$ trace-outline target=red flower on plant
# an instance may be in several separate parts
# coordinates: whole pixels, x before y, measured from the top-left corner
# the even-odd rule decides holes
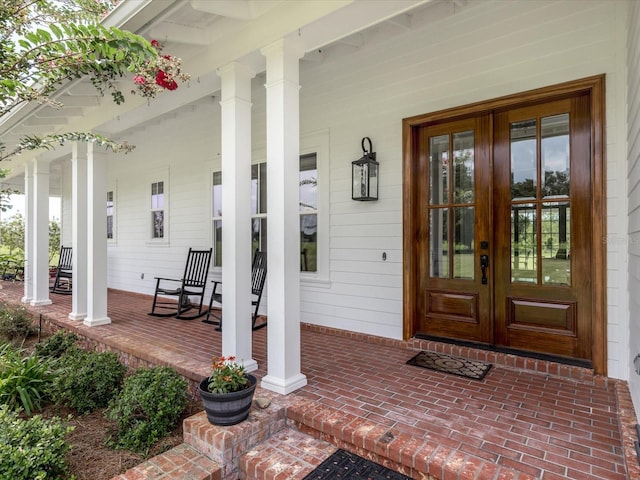
[[[178,84],[171,78],[167,76],[163,70],[159,70],[156,75],[156,79],[155,80],[157,84],[166,89],[172,91],[178,88]]]
[[[150,41],[152,42],[150,42],[153,47],[156,48],[160,47],[160,42],[154,39],[152,40]]]

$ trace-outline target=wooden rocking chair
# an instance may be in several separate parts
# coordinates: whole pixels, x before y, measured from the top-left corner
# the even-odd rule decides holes
[[[152,309],[149,315],[164,317],[174,316],[179,319],[195,319],[207,313],[203,308],[203,303],[212,253],[212,249],[204,250],[194,250],[190,248],[188,254],[183,277],[179,279],[160,278],[156,277],[156,285]],[[184,314],[195,307],[190,301],[190,296],[199,297],[196,314],[186,315]],[[158,296],[178,297],[176,301],[167,301]]]
[[[72,294],[72,247],[67,247],[61,246],[58,265],[55,268],[55,275],[53,284],[50,288],[50,291],[57,294],[68,295]]]
[[[251,303],[253,308],[252,319],[252,330],[258,330],[268,325],[266,319],[257,325],[258,314],[258,310],[260,303],[266,278],[267,270],[267,262],[266,253],[256,250],[253,258],[251,287],[252,299]],[[217,292],[218,285],[222,285],[222,282],[214,281],[214,288],[210,298],[209,309],[207,313],[207,317],[202,322],[217,325],[216,330],[221,331],[222,327],[222,317],[211,313],[211,309],[214,302],[222,306],[222,294]],[[209,318],[214,316],[215,320]]]

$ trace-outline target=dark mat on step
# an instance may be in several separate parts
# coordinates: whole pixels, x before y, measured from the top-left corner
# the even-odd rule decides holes
[[[407,364],[456,375],[472,379],[482,380],[490,369],[492,365],[485,362],[471,360],[461,357],[453,356],[441,353],[426,351],[422,351],[406,362]]]
[[[344,450],[339,449],[311,472],[302,480],[343,480],[358,479],[381,480],[410,480],[410,478],[373,462]]]

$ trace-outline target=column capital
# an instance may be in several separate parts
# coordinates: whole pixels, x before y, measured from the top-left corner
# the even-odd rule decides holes
[[[299,59],[303,57],[305,53],[303,42],[288,38],[281,38],[267,45],[260,50],[263,56],[268,58],[277,55],[294,57],[295,59]]]

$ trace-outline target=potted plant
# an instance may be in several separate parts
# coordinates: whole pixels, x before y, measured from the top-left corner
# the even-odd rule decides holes
[[[199,386],[199,393],[202,399],[205,412],[210,423],[225,426],[234,425],[244,420],[248,417],[257,383],[257,379],[252,375],[246,373],[243,365],[235,362],[235,356],[222,357],[213,357],[211,375],[202,380]]]

